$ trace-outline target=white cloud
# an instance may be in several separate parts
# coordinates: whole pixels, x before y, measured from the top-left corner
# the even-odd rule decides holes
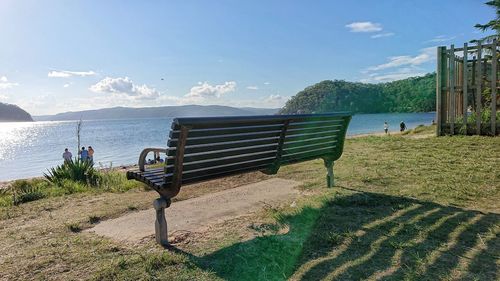
[[[258,86],[247,86],[246,88],[249,90],[258,90],[259,89]]]
[[[207,82],[199,82],[198,85],[192,87],[189,93],[184,96],[190,98],[194,100],[201,100],[213,98],[219,98],[223,95],[232,92],[236,89],[236,81],[228,81],[223,84],[217,85],[211,85]]]
[[[94,92],[99,93],[108,93],[123,96],[131,99],[138,100],[157,99],[160,95],[156,89],[148,87],[147,85],[138,85],[134,84],[132,80],[128,77],[122,78],[121,77],[117,78],[106,77],[97,83],[91,86],[89,89]]]
[[[64,70],[60,71],[53,70],[48,72],[48,77],[55,78],[66,78],[74,76],[84,77],[91,76],[93,76],[97,74],[93,71],[68,71]]]
[[[68,88],[71,84],[69,83],[67,83],[63,85],[64,88]]]
[[[15,86],[17,86],[20,84],[11,82],[10,83],[6,76],[1,76],[0,79],[0,89],[9,89]]]
[[[265,82],[262,84],[266,85],[270,85],[272,83],[268,82]]]
[[[422,43],[434,43],[445,42],[450,41],[456,38],[456,36],[452,36],[438,35],[440,36],[436,36],[432,39],[424,42]]]
[[[351,32],[375,32],[382,31],[382,25],[378,23],[373,23],[369,21],[365,21],[367,22],[353,22],[344,26],[351,30],[349,31]]]
[[[290,99],[290,97],[285,97],[278,94],[274,95],[271,94],[270,96],[264,99],[264,107],[282,107],[286,102],[286,101]]]
[[[420,72],[413,70],[409,72],[399,71],[388,73],[381,74],[377,73],[375,73],[368,78],[363,79],[359,80],[364,83],[374,83],[389,82],[397,80],[405,79],[410,77],[423,76],[427,73],[423,72]]]
[[[374,66],[367,68],[367,71],[377,71],[392,68],[404,66],[417,66],[427,62],[435,60],[436,56],[436,47],[425,48],[420,50],[420,53],[415,56],[410,56],[406,55],[389,57],[388,60],[390,60],[386,63]]]
[[[9,100],[9,97],[7,95],[1,94],[0,95],[0,101],[5,101]]]
[[[359,81],[369,83],[391,82],[390,81],[405,79],[409,77],[422,76],[426,74],[425,68],[422,68],[421,65],[426,63],[436,61],[436,47],[430,47],[419,50],[416,56],[407,55],[388,57],[388,62],[374,66],[369,67],[362,72],[367,76]]]
[[[379,33],[371,36],[371,38],[375,39],[378,38],[389,37],[395,35],[393,32],[387,32],[385,33]]]

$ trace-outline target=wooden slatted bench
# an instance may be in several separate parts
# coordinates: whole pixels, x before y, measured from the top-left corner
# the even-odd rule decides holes
[[[144,182],[160,194],[160,198],[154,201],[156,212],[155,230],[157,243],[168,246],[165,210],[171,203],[171,199],[178,194],[182,185],[253,171],[261,171],[267,174],[276,174],[280,166],[314,159],[323,158],[327,171],[327,186],[332,187],[334,183],[333,164],[342,154],[344,141],[351,114],[344,112],[337,113],[290,115],[190,118],[178,118],[173,120],[168,142],[166,148],[147,148],[142,151],[139,160],[139,170],[127,171],[127,178]],[[145,158],[150,151],[166,153],[167,157],[164,167],[145,169]]]

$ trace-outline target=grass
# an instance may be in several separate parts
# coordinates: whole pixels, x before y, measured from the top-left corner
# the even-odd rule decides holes
[[[126,245],[81,231],[100,221],[150,207],[156,193],[136,188],[123,188],[122,192],[80,192],[58,196],[48,196],[40,200],[0,209],[0,271],[4,279],[30,279],[157,280],[314,280],[324,279],[347,280],[498,280],[500,252],[500,138],[484,137],[421,137],[432,133],[433,128],[421,127],[402,136],[364,137],[346,140],[344,156],[335,165],[336,188],[325,189],[325,168],[320,160],[284,167],[276,176],[303,181],[302,194],[295,204],[287,204],[274,208],[267,208],[256,214],[220,223],[205,231],[188,234],[175,245],[176,249],[169,251],[159,248],[152,239],[137,245]],[[256,172],[183,188],[178,201],[269,177]],[[116,188],[113,182],[105,189],[111,191]]]
[[[128,181],[123,173],[116,171],[104,171],[95,173],[98,178],[97,183],[90,184],[80,181],[76,181],[68,179],[62,179],[52,182],[48,180],[38,178],[17,180],[11,183],[6,189],[0,190],[0,208],[4,207],[9,207],[45,198],[55,197],[79,193],[119,192],[124,192],[131,189],[145,187],[145,185],[135,181]]]

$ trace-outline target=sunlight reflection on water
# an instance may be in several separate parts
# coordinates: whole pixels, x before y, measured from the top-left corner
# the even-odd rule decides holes
[[[46,169],[62,163],[62,153],[67,146],[75,157],[77,152],[76,121],[50,121],[48,122],[9,123],[0,123],[0,181],[27,177],[42,176]],[[111,163],[115,166],[136,163],[140,151],[146,147],[165,147],[172,118],[158,119],[101,120],[84,121],[81,136],[81,145],[86,146],[91,145],[95,150],[95,162],[107,165]],[[355,115],[349,127],[348,135],[383,131],[383,121],[389,121],[391,131],[398,131],[399,121],[404,120],[410,129],[420,124],[430,124],[436,113],[408,113],[406,114],[363,114]]]

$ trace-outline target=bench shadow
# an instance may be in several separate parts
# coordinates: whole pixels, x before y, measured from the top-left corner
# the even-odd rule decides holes
[[[277,229],[287,226],[287,233],[278,232],[254,238],[250,240],[234,244],[203,256],[198,257],[174,247],[168,248],[173,251],[183,253],[198,267],[214,273],[219,277],[226,280],[285,280],[289,278],[296,280],[319,280],[323,279],[338,280],[417,280],[459,279],[474,280],[495,280],[499,274],[496,263],[500,249],[500,241],[498,237],[500,214],[486,213],[401,197],[365,192],[357,192],[350,195],[329,199],[319,208],[306,207],[292,215],[280,217]]]

